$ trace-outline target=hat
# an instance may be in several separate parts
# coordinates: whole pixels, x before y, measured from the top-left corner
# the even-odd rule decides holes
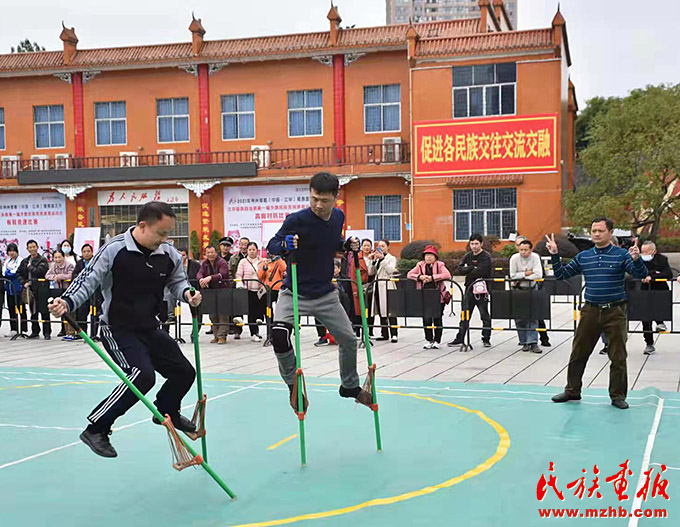
[[[424,250],[423,253],[423,257],[425,256],[424,255],[429,253],[434,255],[438,260],[439,257],[438,250],[436,246],[432,245],[427,245]]]
[[[224,237],[219,240],[219,244],[226,244],[231,246],[234,242],[232,237],[228,236],[227,236],[225,237]]]

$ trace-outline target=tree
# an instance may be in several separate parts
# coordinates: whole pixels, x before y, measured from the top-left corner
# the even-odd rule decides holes
[[[32,52],[45,51],[45,48],[40,46],[37,42],[31,43],[30,39],[26,39],[21,41],[16,48],[11,47],[11,53],[17,53]]]
[[[586,108],[582,111],[578,115],[575,127],[575,135],[576,143],[575,148],[577,153],[583,152],[590,142],[590,135],[592,127],[596,117],[607,112],[609,108],[621,99],[617,97],[595,97],[586,101]]]
[[[606,110],[594,117],[590,130],[588,144],[581,156],[588,179],[585,184],[565,196],[565,204],[574,226],[588,228],[593,217],[604,215],[611,217],[615,222],[637,230],[645,231],[649,238],[655,239],[660,226],[677,226],[680,212],[678,203],[680,196],[675,188],[680,176],[680,85],[661,85],[633,91],[625,99],[610,101]]]
[[[200,260],[201,254],[201,249],[200,242],[197,231],[193,230],[190,236],[190,250],[194,260]]]

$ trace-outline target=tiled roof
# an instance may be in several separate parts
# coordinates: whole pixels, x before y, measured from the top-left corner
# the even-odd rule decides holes
[[[442,55],[446,56],[489,52],[499,50],[510,50],[552,48],[553,44],[553,31],[550,27],[545,29],[476,34],[463,36],[456,38],[445,38],[423,39],[418,42],[416,48],[416,57],[422,57],[437,56]]]
[[[67,71],[115,67],[151,65],[173,65],[178,63],[201,62],[237,61],[251,58],[282,58],[294,56],[308,56],[374,49],[406,49],[406,33],[409,24],[347,29],[340,30],[337,46],[329,46],[330,32],[322,32],[214,41],[205,41],[199,57],[192,56],[191,42],[168,44],[78,50],[69,66],[64,64],[62,51],[23,53],[0,55],[0,73],[63,70]],[[474,18],[450,21],[421,23],[414,25],[420,37],[417,50],[417,56],[430,56],[488,51],[498,49],[514,49],[543,47],[550,43],[551,29],[518,32],[477,34],[479,20]]]
[[[495,175],[470,175],[451,177],[446,182],[447,187],[476,187],[504,185],[518,185],[523,183],[523,175],[519,174],[497,174]]]

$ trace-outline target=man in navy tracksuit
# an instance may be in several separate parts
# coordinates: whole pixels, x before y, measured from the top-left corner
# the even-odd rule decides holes
[[[289,256],[294,250],[297,263],[299,313],[316,317],[329,331],[339,345],[340,395],[368,406],[372,403],[372,394],[361,388],[356,366],[357,340],[350,321],[341,303],[332,281],[334,274],[334,259],[336,252],[344,250],[359,251],[359,238],[351,238],[345,242],[342,236],[344,213],[335,207],[340,183],[336,176],[328,173],[318,173],[310,179],[310,207],[288,215],[280,229],[268,244],[267,250],[271,254]],[[296,360],[291,340],[293,332],[293,306],[291,272],[287,272],[276,305],[271,339],[278,362],[281,376],[292,391],[295,374]]]
[[[182,298],[193,306],[200,305],[201,297],[197,291],[192,298],[179,251],[165,241],[175,225],[175,214],[168,204],[161,202],[152,202],[144,205],[139,212],[137,225],[110,240],[97,254],[61,297],[54,300],[50,307],[52,314],[58,317],[68,312],[73,313],[100,287],[104,299],[100,323],[101,339],[107,351],[133,384],[143,393],[147,393],[155,384],[155,370],[167,379],[157,394],[155,405],[162,415],[168,414],[177,429],[187,432],[195,432],[195,426],[186,418],[180,415],[181,400],[191,387],[195,377],[195,371],[174,340],[159,328],[159,318],[165,287],[177,298]],[[120,385],[87,416],[90,424],[79,437],[97,454],[104,457],[116,457],[117,453],[108,439],[113,423],[139,400],[124,384]]]

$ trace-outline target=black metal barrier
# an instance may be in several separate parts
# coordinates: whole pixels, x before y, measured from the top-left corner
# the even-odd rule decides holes
[[[554,328],[550,325],[535,331],[564,332],[573,332],[578,322],[580,310],[583,303],[583,280],[580,275],[563,281],[550,277],[536,281],[536,289],[526,290],[512,288],[511,284],[518,281],[505,278],[485,278],[488,286],[491,318],[497,320],[508,320],[507,328],[496,326],[489,328],[469,325],[468,330],[489,329],[493,331],[516,330],[512,322],[518,319],[551,321],[552,306],[558,296],[570,296],[573,309],[573,327]],[[440,289],[418,289],[413,279],[391,278],[368,282],[366,290],[369,295],[380,281],[396,284],[396,289],[387,289],[387,317],[403,319],[403,323],[395,325],[372,324],[371,328],[425,329],[423,325],[408,325],[408,318],[438,318],[441,314]],[[203,314],[234,316],[239,317],[248,313],[248,289],[233,286],[246,282],[255,282],[266,289],[265,325],[269,336],[273,315],[272,290],[279,282],[266,286],[258,279],[242,280],[228,280],[228,288],[200,289],[203,299],[199,314],[199,322]],[[655,282],[671,282],[669,290],[656,290],[638,280],[627,280],[628,321],[671,321],[670,329],[660,333],[680,333],[673,330],[673,306],[680,303],[673,301],[673,284],[676,280],[656,279]],[[470,321],[471,313],[464,305],[465,295],[471,293],[470,287],[464,289],[459,283],[452,279],[447,281],[447,290],[452,294],[448,312],[460,320]],[[6,306],[1,306],[0,321],[18,320],[18,334],[11,339],[26,337],[26,326],[32,322],[28,316],[28,307],[23,301],[22,294],[14,295],[15,312],[6,318],[1,317]],[[49,299],[59,297],[65,289],[51,288],[48,279],[39,279],[35,291],[37,312],[46,312]],[[175,318],[166,325],[175,325],[175,339],[182,342],[182,328],[192,324],[182,320],[180,302],[174,306]],[[85,320],[77,319],[80,324],[86,324],[88,315],[92,316],[94,324],[101,307],[101,298],[94,295],[85,307]],[[352,285],[356,285],[356,281],[349,278],[336,280],[347,285],[346,289],[352,302]],[[372,302],[366,305],[370,317],[382,314],[372,312]],[[459,329],[460,325],[442,325],[443,330]],[[0,276],[0,285],[3,289],[8,280]],[[301,326],[314,327],[316,323],[308,321]],[[49,324],[62,324],[57,320],[49,320]],[[245,321],[229,325],[245,326]],[[643,334],[642,329],[628,332]],[[45,321],[40,317],[37,322],[41,324]],[[209,322],[202,325],[210,326],[214,325]],[[248,324],[255,323],[249,319]]]

